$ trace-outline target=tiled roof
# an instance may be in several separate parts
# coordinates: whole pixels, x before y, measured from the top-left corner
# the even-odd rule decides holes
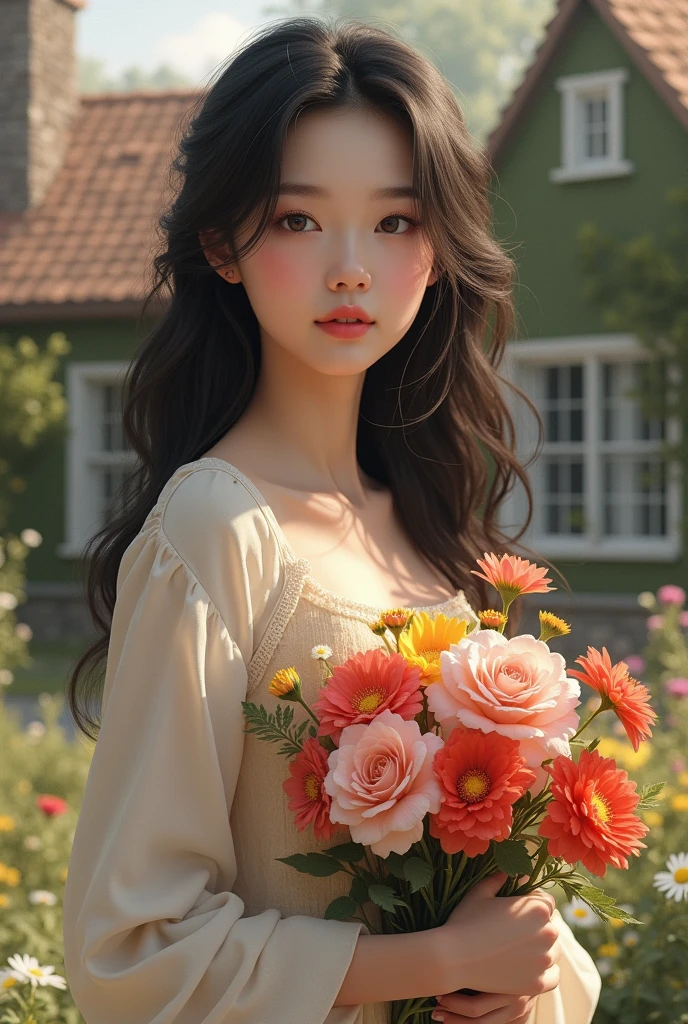
[[[35,319],[45,316],[106,316],[111,306],[114,316],[135,315],[147,290],[145,276],[151,246],[155,241],[155,224],[163,203],[167,173],[181,124],[200,92],[179,91],[84,95],[71,127],[65,160],[40,206],[18,214],[0,213],[0,315],[4,321]]]
[[[547,70],[556,56],[560,45],[572,29],[583,7],[589,5],[599,16],[684,127],[688,128],[688,0],[558,0],[556,13],[547,25],[544,37],[527,72],[502,113],[500,122],[490,136],[487,145],[494,164],[498,162],[516,132],[521,119],[538,95]]]

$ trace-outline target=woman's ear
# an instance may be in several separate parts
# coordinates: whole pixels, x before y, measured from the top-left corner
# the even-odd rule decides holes
[[[434,264],[431,269],[430,274],[426,283],[426,286],[430,286],[435,284],[438,278],[438,274],[437,273]]]
[[[241,277],[237,265],[226,265],[229,257],[229,252],[226,245],[218,244],[216,231],[198,231],[198,237],[208,262],[222,278],[232,283],[240,283]]]

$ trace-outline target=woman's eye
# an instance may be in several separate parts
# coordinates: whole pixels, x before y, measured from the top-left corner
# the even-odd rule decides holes
[[[379,223],[384,226],[382,233],[393,234],[404,234],[416,226],[417,222],[411,218],[404,215],[390,215],[382,219]],[[305,233],[305,222],[316,223],[304,213],[294,212],[284,215],[276,220],[276,224],[289,233]],[[399,227],[399,223],[406,223],[407,227],[400,231],[395,229]],[[286,222],[293,222],[291,227],[286,226]],[[386,229],[391,227],[391,231]]]

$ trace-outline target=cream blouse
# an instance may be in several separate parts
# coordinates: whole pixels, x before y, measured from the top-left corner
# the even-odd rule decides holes
[[[333,1007],[361,932],[369,933],[364,924],[322,919],[329,901],[348,892],[348,874],[315,879],[278,861],[277,857],[324,848],[349,837],[341,830],[328,842],[316,841],[310,829],[298,833],[282,787],[289,765],[276,746],[244,732],[243,699],[275,706],[266,685],[278,667],[297,666],[309,704],[321,684],[319,666],[309,655],[314,644],[329,643],[336,664],[356,652],[384,644],[367,626],[382,610],[330,594],[310,576],[308,562],[295,556],[262,495],[240,471],[223,460],[207,457],[182,465],[165,484],[157,502],[121,559],[102,701],[102,725],[94,750],[71,853],[64,899],[64,958],[70,991],[87,1024],[389,1024],[389,1003]],[[562,920],[560,988],[538,998],[531,1024],[590,1024],[601,982],[593,963]],[[461,591],[448,601],[423,610],[474,617]],[[366,905],[373,921],[377,907]]]

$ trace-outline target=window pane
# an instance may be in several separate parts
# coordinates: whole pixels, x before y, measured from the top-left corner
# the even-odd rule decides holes
[[[115,385],[101,385],[99,389],[101,397],[101,414],[100,433],[101,441],[100,450],[110,452],[122,452],[130,450],[129,446],[125,444],[121,421],[122,417],[122,387]]]
[[[656,418],[648,419],[643,413],[638,397],[650,387],[662,387],[666,378],[666,370],[661,364],[635,363],[612,363],[603,365],[603,440],[608,441],[652,441],[665,439],[666,421]]]
[[[550,534],[565,535],[580,534],[584,532],[584,479],[582,458],[566,456],[555,457],[550,456],[543,458],[542,475],[544,498],[544,530]]]
[[[606,457],[604,465],[605,513],[605,534],[617,536],[661,537],[667,534],[667,496],[666,463],[659,455],[653,458],[623,457]]]
[[[543,419],[545,431],[545,440],[550,443],[567,442],[580,442],[584,441],[583,369],[582,365],[564,365],[543,368],[540,389],[539,407]]]
[[[583,98],[583,132],[584,154],[587,159],[599,159],[608,156],[608,139],[609,135],[608,122],[608,104],[606,96]]]

